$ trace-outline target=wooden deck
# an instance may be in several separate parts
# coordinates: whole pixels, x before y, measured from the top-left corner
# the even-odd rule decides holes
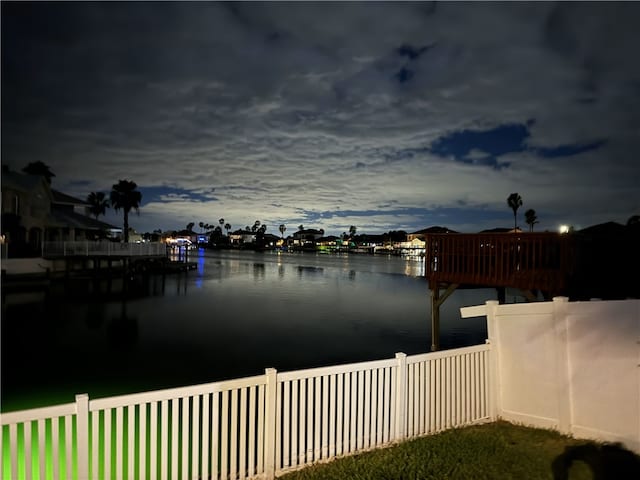
[[[569,277],[573,267],[573,260],[570,236],[553,233],[489,233],[485,234],[430,234],[426,236],[425,273],[431,284],[460,284],[495,287],[510,287],[525,290],[540,290],[551,295],[562,294],[567,287]]]

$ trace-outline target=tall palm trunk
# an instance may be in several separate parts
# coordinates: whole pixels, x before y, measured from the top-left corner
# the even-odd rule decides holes
[[[124,213],[124,242],[128,244],[129,234],[129,227],[128,216],[128,212],[125,208]]]

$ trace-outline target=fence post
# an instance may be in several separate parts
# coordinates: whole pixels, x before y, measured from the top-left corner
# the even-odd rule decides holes
[[[405,435],[406,403],[407,380],[406,369],[407,371],[406,354],[401,352],[396,353],[397,365],[397,380],[395,388],[396,403],[395,428],[395,436],[394,440],[398,441],[404,439]]]
[[[77,458],[77,473],[79,479],[89,479],[89,398],[88,394],[79,394],[75,396],[76,402],[76,436]]]
[[[488,374],[489,404],[489,413],[491,420],[496,420],[501,413],[502,401],[500,375],[500,345],[498,335],[498,325],[496,315],[496,310],[499,304],[498,300],[490,300],[485,302],[486,307],[487,333],[488,338],[486,343],[490,345],[489,357]]]
[[[567,312],[568,297],[553,297],[553,321],[555,332],[556,376],[558,411],[558,428],[560,432],[571,435],[572,414],[571,381],[569,369]]]
[[[277,370],[273,368],[268,368],[264,370],[267,378],[265,397],[265,443],[264,447],[265,463],[265,478],[271,480],[275,478],[275,466],[276,462],[275,455],[276,426],[277,382]]]

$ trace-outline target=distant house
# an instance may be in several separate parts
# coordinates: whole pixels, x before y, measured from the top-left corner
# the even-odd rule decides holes
[[[316,241],[324,236],[324,229],[315,230],[317,229],[302,229],[304,230],[299,230],[292,234],[292,244],[295,246],[308,246],[315,245]]]
[[[425,241],[421,239],[416,237],[417,238],[414,238],[410,241],[404,242],[400,242],[398,246],[403,249],[424,249],[426,245]]]
[[[65,241],[88,240],[107,237],[122,231],[116,227],[92,218],[89,213],[89,205],[83,201],[52,189],[44,177],[19,173],[2,168],[2,242],[7,245],[10,256],[32,256],[40,254],[44,241]]]
[[[251,230],[239,229],[229,234],[229,240],[231,245],[238,245],[255,242],[256,236],[256,232],[252,232]]]
[[[413,241],[414,239],[418,239],[424,241],[427,234],[433,234],[460,233],[447,228],[448,227],[435,226],[427,228],[414,232],[407,234],[407,242]]]

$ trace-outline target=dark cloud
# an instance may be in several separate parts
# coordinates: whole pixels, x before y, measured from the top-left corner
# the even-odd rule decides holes
[[[442,224],[459,231],[485,229],[511,215],[504,201],[511,191],[521,192],[527,208],[537,209],[541,229],[555,227],[554,222],[588,224],[611,220],[624,221],[640,208],[637,156],[640,122],[640,62],[634,62],[639,41],[640,4],[632,2],[495,2],[370,2],[2,2],[2,162],[18,170],[31,161],[43,160],[56,174],[56,188],[81,197],[94,190],[107,190],[124,174],[145,190],[144,207],[132,225],[140,229],[166,228],[224,217],[233,225],[248,224],[259,218],[269,224],[302,223],[340,233],[353,224],[380,231]]]

